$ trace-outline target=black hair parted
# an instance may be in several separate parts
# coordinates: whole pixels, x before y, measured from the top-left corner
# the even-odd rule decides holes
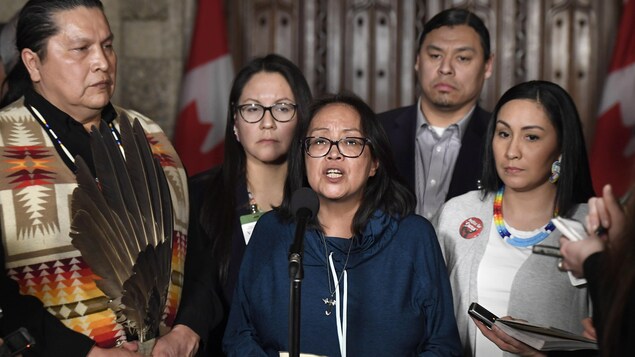
[[[563,88],[556,84],[548,81],[536,80],[517,84],[505,92],[501,97],[495,107],[487,130],[483,166],[483,172],[481,181],[484,194],[496,192],[503,183],[497,173],[492,144],[496,128],[496,121],[501,108],[507,103],[513,100],[522,99],[532,100],[541,105],[557,132],[558,145],[561,153],[561,170],[560,177],[557,183],[556,206],[561,215],[566,215],[575,204],[584,203],[594,195],[586,147],[580,118],[574,102],[568,93]]]

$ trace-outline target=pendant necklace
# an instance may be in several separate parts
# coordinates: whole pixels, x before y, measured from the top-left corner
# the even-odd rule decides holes
[[[555,229],[555,227],[551,220],[543,227],[541,231],[532,237],[524,238],[520,238],[512,235],[506,228],[503,218],[502,207],[503,195],[505,187],[503,184],[497,192],[494,200],[493,211],[494,217],[493,217],[496,228],[499,234],[504,241],[513,246],[520,247],[527,247],[532,246],[540,242],[549,236]],[[558,212],[557,207],[554,211],[553,216],[557,216]]]
[[[329,285],[329,291],[330,293],[328,297],[321,299],[326,306],[325,315],[330,317],[333,308],[337,302],[334,298],[336,291],[331,282],[331,275],[330,270],[328,264],[328,252],[325,238],[320,231],[320,236],[323,240],[325,252],[325,256],[327,260],[327,264],[326,268],[327,272],[327,278]],[[339,285],[347,266],[353,242],[354,236],[350,238],[350,242],[344,265],[340,274],[337,280],[337,285]]]
[[[246,182],[248,197],[248,203],[251,214],[256,214],[260,212],[257,202],[255,199],[255,195],[252,192],[252,190],[248,181],[247,179]]]
[[[249,206],[251,213],[254,214],[259,213],[260,211],[258,207],[257,203],[253,194],[249,188],[248,189]]]

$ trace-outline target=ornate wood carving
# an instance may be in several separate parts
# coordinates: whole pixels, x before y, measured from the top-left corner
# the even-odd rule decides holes
[[[315,94],[345,90],[350,90],[362,96],[377,112],[413,103],[418,93],[414,67],[417,38],[425,21],[442,9],[453,6],[469,8],[483,18],[490,31],[493,51],[496,55],[493,76],[487,81],[481,97],[481,104],[491,110],[500,95],[511,86],[519,82],[532,79],[551,80],[565,87],[575,99],[589,137],[593,125],[602,84],[608,63],[619,16],[620,0],[445,0],[239,0],[227,2],[230,18],[230,40],[236,65],[240,66],[254,56],[274,52],[287,56],[302,68]]]

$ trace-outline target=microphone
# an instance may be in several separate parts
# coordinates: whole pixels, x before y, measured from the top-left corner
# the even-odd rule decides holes
[[[301,256],[303,252],[304,233],[309,220],[316,215],[319,209],[319,200],[317,194],[311,189],[307,187],[303,187],[293,192],[291,200],[291,208],[295,215],[296,219],[296,227],[294,241],[290,249],[289,255],[290,271],[290,277],[293,279],[299,279],[303,278],[300,276],[296,276],[299,271],[301,275],[300,263],[301,265]]]

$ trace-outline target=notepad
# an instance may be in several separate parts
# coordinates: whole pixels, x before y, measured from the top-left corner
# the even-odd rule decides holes
[[[596,341],[584,337],[570,332],[552,327],[538,325],[516,320],[511,320],[499,319],[495,321],[494,325],[499,327],[502,331],[520,341],[540,351],[568,351],[588,349],[597,350],[598,348]]]
[[[553,217],[552,221],[555,227],[565,236],[572,241],[577,241],[585,239],[588,235],[582,223],[578,221],[571,219],[560,217]]]

